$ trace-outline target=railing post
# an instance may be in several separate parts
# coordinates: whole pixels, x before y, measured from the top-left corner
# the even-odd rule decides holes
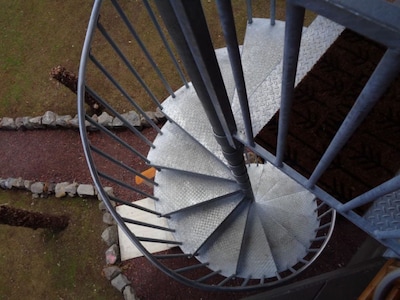
[[[222,149],[223,153],[234,176],[249,200],[254,200],[254,196],[252,190],[250,181],[244,161],[243,150],[243,146],[233,139],[233,135],[237,130],[233,115],[223,80],[216,57],[201,4],[199,0],[193,1],[177,1],[155,0],[160,14],[174,42],[195,89],[198,95],[213,129],[216,138]]]

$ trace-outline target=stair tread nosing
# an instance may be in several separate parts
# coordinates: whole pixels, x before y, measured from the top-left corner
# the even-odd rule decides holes
[[[268,239],[270,248],[276,264],[278,272],[287,270],[290,267],[295,265],[301,259],[307,254],[307,250],[305,246],[293,237],[291,233],[284,227],[278,222],[274,220],[274,216],[269,213],[268,209],[266,209],[264,205],[258,205],[257,211],[262,224],[266,235]]]
[[[183,252],[194,254],[208,239],[214,232],[225,220],[240,203],[243,199],[243,195],[239,194],[235,194],[230,197],[215,201],[210,202],[206,205],[194,207],[172,215],[168,221],[168,227],[178,229],[173,234],[176,240],[182,241],[183,243],[180,247]]]
[[[244,238],[242,244],[240,258],[238,264],[237,274],[239,277],[246,278],[250,277],[253,278],[271,278],[276,276],[277,269],[276,264],[269,245],[269,242],[265,234],[261,221],[257,212],[256,211],[256,205],[252,205],[248,216]]]
[[[306,30],[302,37],[301,46],[300,50],[296,78],[296,86],[327,49],[336,39],[343,30],[345,28],[323,17],[318,16]],[[280,105],[282,68],[282,62],[280,62],[256,88],[253,93],[248,94],[250,110],[252,118],[253,132],[255,136],[268,122],[278,110]],[[244,125],[238,101],[234,101],[232,107],[233,112],[235,116],[239,133],[244,133]],[[245,54],[246,49],[242,50]],[[261,52],[259,55],[263,55]]]
[[[242,243],[247,217],[248,217],[249,203],[246,203],[237,208],[240,209],[234,217],[226,222],[220,232],[214,236],[200,249],[198,257],[199,261],[209,263],[209,268],[213,270],[217,270],[221,271],[221,274],[227,277],[231,276],[232,274],[236,274],[237,267],[241,250]]]
[[[176,169],[189,172],[229,179],[233,179],[232,175],[228,167],[192,137],[176,124],[168,121],[162,128],[162,134],[158,134],[154,142],[155,148],[150,149],[148,157],[152,165],[167,168]]]
[[[160,200],[156,202],[157,211],[165,215],[215,199],[239,191],[240,189],[236,182],[220,178],[195,174],[174,170],[166,170],[168,169],[157,172],[155,179],[158,185],[154,187],[154,195]]]

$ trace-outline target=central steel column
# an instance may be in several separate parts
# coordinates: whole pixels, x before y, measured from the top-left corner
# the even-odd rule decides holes
[[[224,155],[235,178],[248,200],[253,201],[254,197],[243,154],[243,145],[233,139],[233,135],[237,130],[233,115],[223,80],[216,57],[201,4],[200,0],[156,0],[156,5],[183,62],[190,78],[211,124],[217,141],[221,147]]]

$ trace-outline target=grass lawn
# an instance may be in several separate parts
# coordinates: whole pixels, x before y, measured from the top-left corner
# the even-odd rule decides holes
[[[102,214],[98,208],[99,201],[95,199],[67,198],[61,199],[52,198],[42,199],[32,199],[30,193],[22,192],[4,191],[0,190],[0,205],[7,203],[11,206],[28,210],[57,215],[65,214],[71,217],[68,227],[56,236],[48,230],[42,229],[33,230],[28,228],[0,225],[0,299],[121,299],[121,295],[101,273],[106,260],[104,253],[107,247],[101,240],[101,233],[107,227],[102,222]]]
[[[35,116],[40,115],[49,110],[62,114],[76,115],[76,96],[66,88],[50,78],[49,73],[52,68],[58,65],[64,66],[70,71],[78,73],[80,54],[93,1],[71,1],[37,0],[26,1],[18,0],[0,0],[0,54],[0,76],[1,80],[0,91],[0,116],[16,117],[21,116]],[[130,0],[121,3],[132,20],[145,43],[155,57],[159,66],[169,78],[174,89],[180,87],[181,83],[165,56],[165,52],[160,51],[160,41],[154,38],[155,34],[153,28],[149,23],[141,1]],[[110,31],[117,42],[121,42],[122,49],[133,55],[130,59],[136,63],[135,67],[144,75],[146,81],[155,91],[157,97],[164,99],[167,95],[166,91],[160,87],[159,81],[155,80],[151,72],[147,72],[150,68],[145,62],[144,56],[139,55],[135,44],[124,29],[124,25],[117,24],[116,12],[106,0],[102,12],[102,19],[108,28],[113,27]],[[215,1],[204,0],[203,2],[213,39],[216,48],[224,46],[224,42],[215,12]],[[246,23],[246,9],[243,0],[234,0],[233,5],[236,18],[239,42],[242,42]],[[125,72],[115,58],[116,56],[109,48],[105,53],[101,55],[102,61],[112,70],[123,74],[122,78],[127,77]],[[253,2],[254,17],[268,17],[268,1],[258,0]],[[124,82],[131,87],[130,91],[139,102],[146,102],[146,95],[140,93],[130,77]],[[277,8],[277,19],[284,19],[284,1],[278,1]],[[95,85],[103,86],[105,77],[95,76],[90,80]],[[117,107],[123,110],[128,108],[123,105],[119,105],[117,100]],[[309,23],[311,19],[308,15],[305,23]],[[151,105],[145,105],[145,109],[152,109]],[[102,43],[100,38],[98,44]]]

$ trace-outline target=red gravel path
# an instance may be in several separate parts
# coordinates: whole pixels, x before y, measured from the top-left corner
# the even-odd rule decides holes
[[[79,134],[76,130],[45,130],[23,131],[0,131],[0,178],[19,177],[30,180],[54,182],[70,181],[74,180],[79,183],[92,183],[83,151]],[[143,300],[150,299],[240,299],[247,294],[241,293],[223,293],[207,292],[187,287],[174,281],[153,266],[144,258],[138,258],[123,263],[122,267],[125,273],[132,282],[138,297]],[[307,270],[303,277],[313,276],[345,266],[365,237],[361,231],[344,219],[339,219],[333,236],[325,251],[313,266]],[[125,155],[123,151],[96,133],[90,133],[90,138],[104,150],[117,157]],[[154,140],[156,133],[151,129],[146,129],[142,132],[151,140]],[[129,136],[130,141],[137,147],[142,144],[136,141],[133,137]],[[126,130],[117,134],[125,138],[131,133]],[[141,153],[147,154],[149,148],[142,145]],[[114,174],[111,166],[106,166],[107,172]],[[139,165],[139,168],[147,168],[144,166]]]

